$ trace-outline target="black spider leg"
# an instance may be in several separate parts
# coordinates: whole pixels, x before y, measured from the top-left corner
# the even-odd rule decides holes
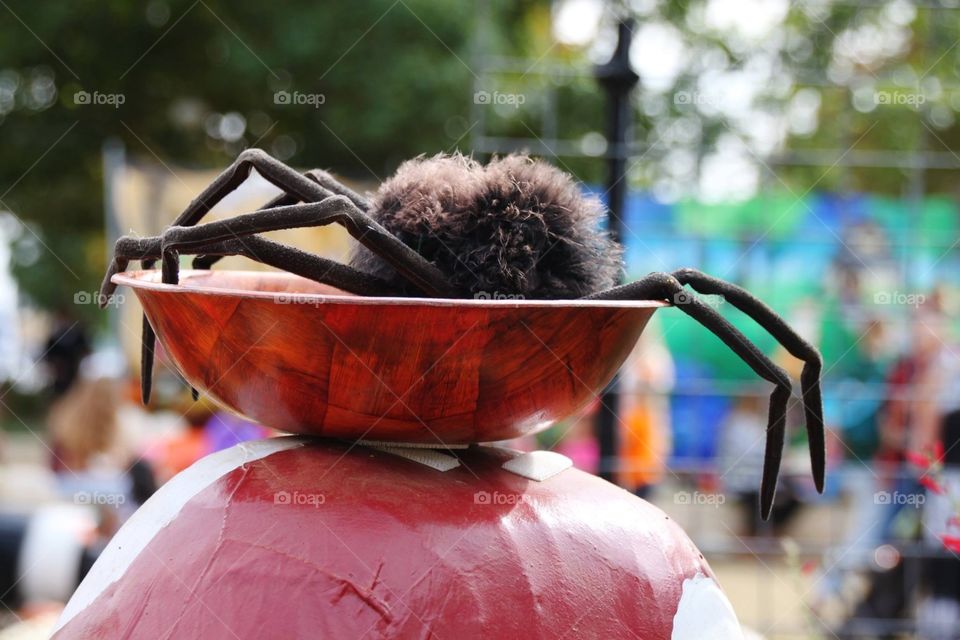
[[[304,202],[318,202],[333,195],[312,179],[283,164],[259,149],[247,149],[196,198],[174,222],[173,227],[188,227],[194,225],[219,201],[243,182],[253,167],[264,178],[285,192]],[[364,213],[347,196],[339,196],[344,201],[350,203],[352,211],[340,217],[343,224],[359,242],[381,257],[421,291],[435,297],[452,297],[456,294],[440,270]],[[129,261],[115,256],[105,277],[101,290],[108,297],[117,288],[111,281],[112,275],[125,269]],[[168,272],[173,271],[172,255],[166,258]],[[274,208],[269,211],[277,211],[282,208]]]
[[[347,197],[337,195],[320,201],[263,209],[229,219],[210,222],[200,226],[171,226],[162,235],[161,257],[164,271],[164,282],[176,284],[180,252],[203,253],[205,245],[235,239],[242,242],[242,238],[260,233],[288,229],[324,226],[338,222],[358,241],[382,257],[404,275],[410,274],[410,280],[428,295],[435,297],[454,297],[457,293],[439,270],[356,207]],[[408,251],[416,257],[413,265],[404,261]]]
[[[254,235],[206,244],[192,250],[182,248],[176,252],[190,255],[195,249],[198,259],[230,256],[241,256],[355,294],[365,296],[382,296],[391,295],[392,291],[388,282],[354,268],[311,253]],[[159,257],[162,253],[163,236],[136,239],[130,238],[118,246],[118,253],[133,255],[146,255]],[[189,229],[206,229],[206,224]]]
[[[156,334],[145,313],[142,316],[141,345],[141,366],[140,377],[141,399],[144,406],[149,403],[152,387],[153,369],[155,358]],[[142,259],[142,254],[137,254],[141,259],[141,267],[146,270],[153,268],[155,260],[151,259]]]
[[[769,518],[776,490],[785,436],[785,427],[787,404],[791,396],[791,381],[786,372],[770,360],[737,329],[712,308],[695,297],[677,298],[685,289],[676,278],[667,273],[651,273],[643,279],[588,296],[587,299],[604,300],[683,300],[677,307],[713,333],[741,358],[756,374],[775,385],[770,397],[765,453],[760,492],[761,514],[764,519]]]
[[[358,194],[338,181],[325,171],[316,169],[305,172],[306,176],[328,191],[336,195],[341,195],[346,197],[359,209],[364,212],[370,211],[370,202],[364,197]]]
[[[332,193],[316,182],[318,178],[328,183],[333,180],[328,174],[317,172],[311,177],[304,176],[258,149],[248,149],[241,153],[233,164],[216,178],[174,221],[176,226],[190,226],[195,224],[221,200],[246,180],[253,167],[261,176],[298,201],[320,201]],[[389,262],[415,285],[427,292],[436,295],[453,296],[452,291],[439,270],[376,223],[367,218],[366,231],[358,239]],[[131,259],[140,259],[144,269],[152,268],[153,263],[145,254],[134,255],[116,250],[101,286],[101,293],[104,300],[115,291],[116,285],[112,281],[112,276],[126,269]],[[141,390],[144,403],[149,401],[151,384],[153,344],[145,344],[141,350],[148,360],[141,363]],[[164,257],[164,279],[176,282],[178,266],[172,263],[178,258],[172,253]],[[362,198],[343,186],[338,185],[351,201],[365,202]],[[152,343],[156,337],[152,330],[143,334],[143,340]],[[371,231],[374,238],[363,239]],[[118,243],[130,238],[120,238]]]
[[[161,238],[136,239],[125,236],[122,246],[119,239],[115,245],[114,258],[101,286],[101,292],[108,290],[107,284],[114,273],[125,270],[131,258],[140,259],[142,270],[153,269],[155,259],[142,259],[148,255],[152,258],[160,258]],[[155,351],[156,335],[145,314],[142,317],[141,346],[141,399],[144,405],[148,404],[151,394]],[[209,258],[201,255],[194,259],[194,268],[208,268],[223,256],[215,255]],[[262,207],[267,208],[281,204],[295,202],[297,199],[287,194],[282,194]],[[199,393],[194,387],[190,386],[193,401],[199,400]],[[206,260],[210,263],[205,266],[202,262]],[[151,252],[149,247],[156,245]]]
[[[175,224],[194,225],[225,196],[245,181],[254,165],[265,162],[263,157],[273,160],[260,150],[248,150],[240,154],[234,163],[201,192],[176,219]],[[112,281],[112,276],[126,269],[130,259],[140,259],[142,269],[151,269],[158,254],[149,257],[146,252],[137,253],[129,246],[132,238],[124,237],[117,240],[113,257],[103,280],[100,291],[104,301],[115,291],[116,286]],[[156,335],[144,314],[141,341],[141,396],[143,404],[148,404],[151,394]],[[126,243],[127,252],[122,250],[121,243]],[[285,193],[281,198],[290,196]],[[195,391],[191,391],[196,398]]]
[[[392,291],[388,282],[346,265],[267,239],[253,235],[246,238],[205,244],[198,249],[198,257],[210,256],[215,257],[239,255],[351,293],[367,296],[391,295]],[[150,256],[143,262],[152,264],[162,252],[163,237],[157,236],[145,238],[124,238],[124,242],[118,244],[118,254],[130,256]],[[180,249],[182,253],[189,255],[193,251]]]
[[[285,192],[278,199],[289,198],[288,203],[303,201],[319,201],[331,195],[330,191],[314,181],[322,174],[328,182],[334,180],[325,172],[316,172],[315,178],[308,178],[289,168],[259,149],[247,149],[241,153],[231,165],[214,179],[184,210],[173,222],[173,226],[191,226],[196,224],[219,202],[243,183],[249,176],[250,170],[255,168],[260,175]],[[126,269],[131,257],[124,258],[117,256],[115,251],[115,256],[109,266],[101,286],[101,293],[108,296],[114,292],[117,287],[111,281],[112,276]],[[359,195],[353,194],[357,198],[362,199]],[[295,176],[291,183],[291,175]]]
[[[343,195],[349,198],[360,210],[365,212],[369,210],[370,204],[368,200],[337,181],[325,171],[319,170],[310,170],[304,174],[332,193],[338,195]],[[209,269],[225,255],[244,255],[243,253],[231,254],[220,255],[197,255],[192,262],[193,269]],[[299,199],[287,193],[283,193],[276,197],[260,209],[266,209],[298,203]],[[331,268],[337,263],[330,262]],[[379,295],[377,294],[361,294],[365,295]],[[381,295],[389,295],[385,293]]]
[[[389,283],[348,266],[307,252],[256,236],[250,236],[241,240],[237,239],[203,246],[203,254],[197,258],[238,255],[353,293],[366,296],[382,296],[391,294]],[[162,237],[128,238],[116,244],[116,256],[139,259],[149,255],[142,261],[144,268],[152,268],[154,260],[162,254]],[[153,366],[155,351],[155,332],[144,314],[143,321],[141,353],[141,399],[147,404],[151,395]],[[191,387],[192,395],[197,398],[196,390]]]
[[[285,229],[321,226],[333,223],[342,224],[352,236],[386,259],[392,247],[397,244],[407,247],[354,206],[346,196],[332,196],[320,202],[281,206],[193,227],[170,227],[163,233],[160,250],[164,283],[175,284],[179,282],[179,253],[211,253],[207,249],[212,243],[235,241],[241,246],[255,234]],[[451,296],[454,290],[439,275],[437,284],[428,292],[435,296]],[[277,255],[273,264],[279,268],[291,271],[297,266],[287,260],[294,254],[289,254]],[[348,267],[342,267],[352,273],[357,273]],[[381,240],[386,240],[386,246],[379,244]],[[257,255],[255,249],[248,255]],[[150,247],[152,253],[157,247]]]
[[[231,255],[239,255],[230,253],[214,253],[209,255],[203,254],[196,255],[192,261],[191,266],[195,269],[208,270],[217,262],[222,258]],[[299,199],[287,193],[282,193],[265,204],[258,210],[265,210],[280,206],[284,206],[298,203]]]
[[[822,357],[818,350],[798,335],[776,312],[747,291],[735,285],[691,268],[686,268],[672,272],[681,284],[689,285],[698,292],[710,295],[720,295],[766,330],[792,355],[804,362],[800,380],[813,477],[818,492],[822,493],[824,489],[825,467],[825,438],[820,378],[823,364]]]

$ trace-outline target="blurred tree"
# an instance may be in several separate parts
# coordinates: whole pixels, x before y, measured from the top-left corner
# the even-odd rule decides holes
[[[522,105],[491,105],[479,143],[488,151],[530,144],[589,182],[601,183],[603,164],[597,157],[606,151],[600,98],[591,77],[591,66],[608,58],[617,20],[625,12],[637,19],[631,61],[641,77],[641,89],[635,94],[636,124],[628,178],[633,188],[652,191],[659,201],[676,202],[682,229],[693,242],[738,227],[741,234],[731,240],[739,273],[717,274],[734,278],[784,312],[802,291],[786,275],[752,268],[745,254],[756,254],[792,222],[811,215],[808,202],[820,191],[844,194],[836,206],[849,218],[856,206],[858,192],[890,197],[897,219],[890,240],[897,243],[938,242],[928,263],[940,264],[956,226],[956,206],[939,207],[933,193],[956,200],[960,136],[960,53],[954,4],[939,0],[819,0],[794,4],[785,0],[557,0],[552,5],[553,37],[529,38],[521,60],[507,59],[492,38],[480,71],[487,90],[524,95]],[[698,363],[706,361],[732,379],[745,379],[750,374],[724,350],[706,358],[697,331],[680,322],[669,333],[672,344],[696,345]],[[729,318],[763,348],[772,347],[768,337],[733,312]],[[902,256],[919,256],[924,249],[914,245],[897,254],[899,269],[919,264]],[[836,241],[857,243],[857,238],[830,236],[834,229],[823,223],[827,246]],[[804,281],[810,293],[823,294],[823,283],[809,278]],[[489,11],[492,24],[503,20],[503,9]],[[871,199],[866,207],[878,212],[886,201]],[[908,274],[900,273],[906,286],[921,287]],[[678,314],[667,310],[662,316],[669,326]],[[637,273],[662,265],[641,262]]]
[[[345,174],[370,179],[387,174],[402,158],[449,149],[466,133],[473,73],[467,61],[472,12],[452,10],[447,3],[418,0],[372,0],[365,2],[293,2],[280,5],[249,0],[221,3],[210,0],[152,0],[144,4],[113,0],[94,3],[42,3],[10,0],[0,8],[0,135],[4,152],[0,158],[0,210],[8,210],[30,227],[17,230],[13,266],[27,296],[42,307],[68,305],[74,292],[94,289],[103,266],[101,149],[105,139],[121,138],[131,156],[190,166],[224,166],[244,147],[256,144],[295,165],[329,167]]]
[[[956,10],[949,3],[863,0],[790,3],[786,0],[558,0],[552,5],[556,39],[531,38],[518,72],[493,55],[490,85],[505,91],[528,92],[522,107],[493,109],[487,131],[494,137],[549,139],[552,130],[563,140],[581,142],[584,155],[605,150],[596,138],[603,130],[595,83],[590,82],[590,64],[607,58],[618,14],[629,13],[638,20],[631,57],[642,79],[637,96],[636,159],[629,179],[635,187],[651,189],[670,200],[695,193],[712,200],[735,200],[753,196],[763,185],[802,193],[812,186],[825,190],[857,190],[901,196],[915,188],[917,162],[955,166],[960,135],[955,116],[960,107],[960,49],[957,45]],[[933,171],[926,174],[926,191],[955,192],[956,182],[949,171]],[[561,161],[594,181],[601,163],[584,164],[560,151]],[[550,65],[559,63],[581,73],[548,77]],[[559,103],[555,116],[545,118],[551,90]],[[928,151],[927,158],[909,155]]]
[[[862,190],[901,195],[915,185],[912,151],[930,149],[949,162],[960,138],[955,115],[960,106],[960,53],[953,14],[933,0],[918,5],[907,0],[789,3],[785,0],[536,0],[460,3],[426,0],[270,4],[248,0],[151,0],[145,4],[111,0],[82,5],[9,0],[0,7],[0,206],[31,227],[16,225],[15,270],[29,296],[44,307],[64,303],[74,291],[92,289],[105,259],[101,240],[101,146],[109,137],[123,140],[131,156],[190,166],[224,166],[243,146],[258,145],[294,165],[327,167],[359,178],[383,177],[404,157],[467,146],[479,128],[488,136],[537,142],[529,149],[555,158],[587,182],[603,179],[603,106],[590,66],[607,58],[617,12],[628,11],[638,18],[633,61],[643,80],[637,96],[636,161],[631,163],[630,184],[674,199],[694,188],[714,199],[747,197],[766,184],[802,193],[808,188]],[[846,168],[846,162],[870,150],[891,150],[901,166]],[[523,104],[471,104],[476,89],[523,95]],[[953,171],[927,171],[925,189],[947,193],[956,188]],[[816,153],[854,149],[840,158]],[[552,148],[560,140],[574,150]]]

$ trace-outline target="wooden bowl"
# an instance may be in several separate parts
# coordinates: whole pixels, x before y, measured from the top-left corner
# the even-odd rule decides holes
[[[112,281],[133,288],[160,340],[184,378],[198,390],[246,418],[283,431],[344,438],[445,445],[504,440],[539,431],[568,416],[597,396],[627,357],[655,309],[666,304],[658,301],[629,302],[394,298],[359,297],[288,273],[225,271],[183,271],[179,285],[162,284],[158,270],[117,273]]]

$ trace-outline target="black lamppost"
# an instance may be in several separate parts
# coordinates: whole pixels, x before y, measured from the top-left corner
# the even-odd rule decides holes
[[[627,190],[627,181],[625,175],[632,118],[632,108],[630,102],[630,94],[640,79],[630,65],[629,56],[634,24],[631,18],[623,17],[618,24],[618,42],[615,50],[608,63],[596,66],[595,75],[607,97],[607,167],[608,171],[607,188],[608,224],[609,231],[615,240],[622,243]],[[613,481],[617,467],[618,441],[616,424],[619,400],[617,389],[619,382],[616,377],[601,394],[601,406],[597,415],[596,428],[600,457],[599,475],[605,479]]]

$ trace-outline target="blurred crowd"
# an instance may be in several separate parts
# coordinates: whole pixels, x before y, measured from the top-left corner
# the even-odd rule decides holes
[[[763,462],[768,389],[743,383],[726,405],[711,461],[691,460],[676,456],[670,444],[677,414],[669,405],[688,400],[674,384],[675,367],[655,318],[620,374],[618,483],[645,498],[674,496],[719,495],[736,507],[741,520],[737,533],[745,540],[793,536],[802,513],[813,505],[834,505],[842,521],[831,548],[812,567],[811,608],[823,619],[837,622],[831,632],[840,637],[888,637],[884,631],[864,630],[863,620],[897,621],[915,620],[923,639],[960,639],[960,483],[960,347],[953,341],[946,295],[938,289],[918,297],[908,311],[894,316],[864,302],[857,278],[841,278],[836,298],[823,302],[820,317],[821,341],[833,340],[845,345],[825,366],[823,385],[829,472],[826,496],[816,495],[810,478],[805,435],[799,426],[789,438],[776,502],[769,523],[760,519],[758,490]],[[546,442],[572,458],[578,466],[595,473],[600,467],[593,417],[597,402],[582,417],[560,427],[562,434],[547,435]],[[798,378],[798,364],[782,352],[778,361]],[[797,405],[788,423],[801,426],[804,420]]]
[[[518,448],[551,448],[570,457],[579,468],[595,473],[612,463],[617,483],[640,496],[663,504],[663,493],[686,488],[703,495],[723,495],[740,515],[737,533],[745,540],[789,537],[801,513],[820,504],[840,505],[845,531],[817,564],[809,605],[825,618],[840,617],[836,637],[859,637],[851,625],[861,619],[906,620],[915,614],[925,638],[956,638],[960,618],[960,513],[960,359],[950,336],[949,315],[942,291],[919,297],[906,316],[885,316],[865,306],[857,278],[838,278],[838,291],[820,308],[820,342],[834,340],[846,345],[839,356],[826,361],[824,395],[830,469],[827,496],[817,496],[811,484],[799,406],[788,423],[798,425],[790,440],[771,522],[760,521],[758,490],[763,462],[768,388],[739,381],[727,394],[710,460],[678,457],[673,438],[687,382],[677,380],[678,363],[665,342],[663,321],[655,316],[620,372],[617,400],[619,454],[614,462],[601,460],[595,421],[599,397],[579,415],[543,433],[509,445]],[[166,481],[205,455],[273,432],[224,411],[203,398],[194,401],[186,384],[168,366],[158,366],[155,397],[149,412],[140,405],[138,383],[122,355],[120,366],[104,366],[104,353],[94,351],[82,325],[65,315],[56,317],[42,355],[47,374],[42,440],[45,463],[28,472],[0,448],[0,598],[12,623],[21,618],[51,622],[114,532]],[[783,351],[775,358],[798,378],[798,364]]]
[[[907,617],[915,606],[918,629],[924,638],[960,638],[960,564],[949,541],[959,513],[956,500],[960,467],[960,353],[952,340],[942,291],[935,291],[918,299],[909,316],[896,325],[879,318],[850,313],[848,323],[857,323],[858,340],[827,379],[824,404],[830,433],[830,452],[851,516],[845,541],[824,559],[825,576],[818,586],[821,603],[838,596],[865,570],[872,579],[855,613],[860,618],[893,619]]]
[[[32,466],[9,451],[0,443],[0,610],[0,638],[41,637],[115,532],[162,484],[200,458],[243,441],[270,436],[270,431],[227,413],[203,399],[196,401],[178,380],[164,386],[157,406],[148,413],[140,405],[138,383],[120,368],[104,366],[105,353],[91,353],[91,341],[80,324],[65,315],[56,318],[42,358],[48,378],[44,404],[48,407],[43,432],[30,431],[41,443],[46,460]],[[173,377],[169,369],[161,378]]]

